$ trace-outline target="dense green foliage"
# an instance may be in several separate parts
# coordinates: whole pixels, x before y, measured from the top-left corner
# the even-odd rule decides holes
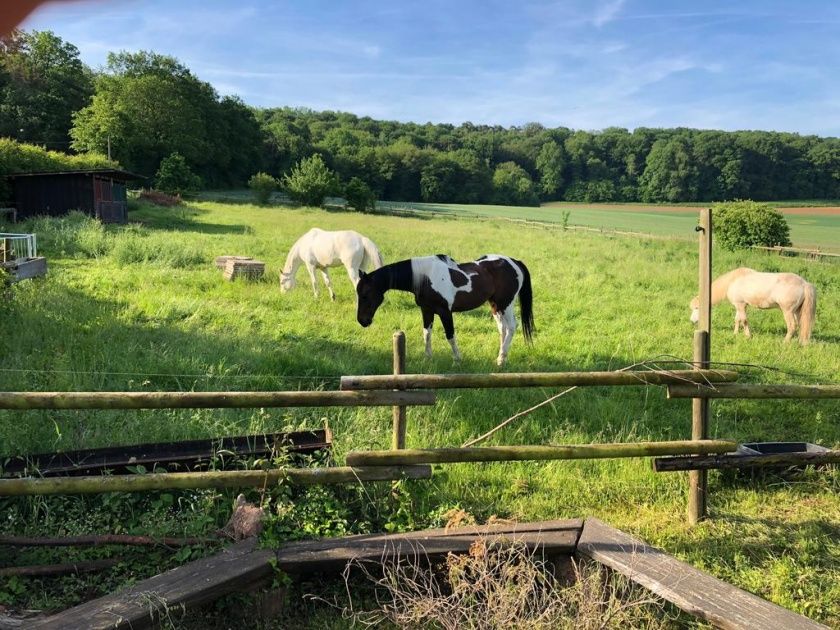
[[[372,211],[375,209],[376,197],[372,189],[363,181],[357,177],[353,177],[345,187],[344,196],[349,206],[357,211],[364,212]]]
[[[155,176],[155,184],[158,189],[170,195],[181,195],[199,190],[202,186],[201,178],[192,172],[184,157],[177,152],[173,152],[162,160]]]
[[[88,103],[93,93],[93,73],[80,61],[78,48],[64,41],[51,32],[30,32],[14,31],[8,35],[0,38],[0,137],[13,137],[24,142],[36,143],[52,149],[67,150],[69,141],[69,132],[73,114]]]
[[[277,179],[263,172],[258,172],[251,177],[248,182],[248,186],[251,190],[258,205],[266,205],[274,191],[278,189],[279,183]]]
[[[378,199],[470,204],[499,202],[529,205],[541,200],[680,202],[750,198],[755,200],[840,198],[840,139],[761,131],[728,132],[696,129],[608,128],[597,132],[545,127],[537,123],[505,128],[497,125],[410,123],[377,120],[348,113],[289,108],[252,109],[233,96],[220,98],[212,86],[196,77],[178,60],[151,52],[111,53],[104,71],[96,75],[91,98],[91,72],[80,63],[76,49],[50,33],[16,34],[0,47],[0,135],[41,141],[72,136],[75,150],[104,152],[110,137],[113,155],[126,167],[147,176],[155,173],[162,159],[177,150],[211,188],[244,184],[252,174],[260,170],[280,179],[303,159],[318,154],[345,184],[355,176],[371,187]],[[71,131],[69,114],[76,110]]]
[[[272,213],[250,205],[199,202],[173,209],[143,207],[131,213],[131,226],[104,226],[82,215],[27,223],[21,231],[35,231],[51,269],[44,281],[18,283],[7,293],[0,322],[13,322],[13,334],[0,335],[0,391],[333,389],[340,374],[391,372],[393,330],[407,332],[407,371],[426,373],[493,371],[499,336],[486,308],[454,316],[464,362],[455,366],[441,328],[434,327],[432,360],[424,357],[419,311],[410,294],[389,293],[372,326],[363,330],[355,320],[355,293],[344,273],[332,273],[338,300],[314,299],[301,269],[298,289],[281,295],[276,276],[292,243],[309,228],[356,229],[373,238],[388,261],[443,251],[462,261],[498,251],[524,260],[532,271],[537,332],[531,348],[517,334],[510,353],[509,371],[617,369],[647,358],[691,357],[692,337],[688,303],[697,286],[697,247],[690,215],[682,215],[690,241],[607,236],[455,216],[414,218],[301,208]],[[685,525],[686,475],[654,473],[648,459],[448,465],[436,468],[433,480],[401,485],[394,496],[389,483],[337,488],[247,490],[250,501],[265,500],[273,520],[265,533],[272,544],[291,537],[441,526],[446,510],[458,506],[482,522],[491,516],[527,520],[596,516],[628,530],[726,580],[834,626],[840,617],[840,572],[836,526],[840,516],[840,475],[829,467],[785,480],[710,473],[710,521],[692,529]],[[329,425],[334,433],[334,459],[340,464],[348,450],[389,447],[392,411],[388,408],[266,409],[96,411],[0,411],[0,454],[9,454],[253,433]],[[799,273],[816,285],[820,297],[812,345],[784,344],[784,322],[778,309],[750,311],[753,339],[731,335],[733,311],[727,304],[713,310],[712,360],[767,365],[774,371],[740,369],[743,382],[835,382],[840,371],[838,265],[744,251],[714,250],[715,274],[740,266]],[[235,491],[190,492],[0,499],[2,533],[57,535],[118,532],[175,536],[206,534],[226,520]],[[487,444],[563,444],[686,438],[690,431],[690,401],[667,400],[662,388],[580,388],[512,423]],[[64,549],[21,551],[15,564],[69,561],[84,554],[119,555],[127,559],[111,573],[0,583],[0,604],[26,608],[57,608],[110,591],[186,560],[184,555],[97,547],[80,551]],[[840,447],[840,401],[722,400],[712,402],[711,436],[741,440],[804,440]],[[458,445],[557,392],[537,389],[439,391],[436,406],[408,409],[409,447]],[[267,262],[265,282],[226,281],[212,263],[215,255],[244,252]],[[553,209],[507,208],[523,217]],[[302,620],[311,603],[289,627],[308,627]]]
[[[325,163],[321,156],[317,154],[303,159],[283,178],[283,186],[287,193],[296,201],[303,205],[320,206],[326,197],[338,192],[338,180],[335,174]]]
[[[187,68],[171,57],[143,51],[134,53],[109,53],[106,71],[96,77],[96,92],[90,104],[76,113],[72,130],[73,147],[79,151],[104,150],[110,137],[112,154],[126,167],[146,176],[156,172],[162,159],[174,152],[182,154],[189,165],[209,186],[223,186],[244,183],[259,164],[262,135],[251,111],[238,99],[229,97],[219,98],[213,87],[195,77]]]
[[[730,250],[750,247],[754,245],[762,246],[791,245],[789,226],[784,216],[776,209],[771,206],[751,201],[733,201],[735,202],[717,203],[713,205],[714,217],[714,232],[719,244]]]

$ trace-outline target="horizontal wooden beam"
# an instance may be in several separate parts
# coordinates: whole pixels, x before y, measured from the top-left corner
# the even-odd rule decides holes
[[[173,408],[251,408],[353,406],[434,405],[435,401],[435,392],[378,391],[362,392],[338,391],[264,391],[260,392],[0,392],[0,409],[26,410],[43,409],[150,409]]]
[[[655,472],[665,472],[718,469],[735,469],[777,466],[798,466],[840,463],[840,450],[830,450],[822,452],[808,452],[752,455],[720,455],[658,458],[654,460],[653,464]]]
[[[312,485],[350,483],[370,481],[398,480],[403,478],[424,479],[431,477],[431,469],[427,466],[377,466],[372,468],[355,467],[291,468],[268,470],[224,471],[71,477],[0,479],[0,496],[72,494],[91,494],[95,493],[151,491],[169,489],[264,487],[284,482],[296,485]]]
[[[737,372],[725,370],[675,370],[671,371],[622,371],[519,373],[452,374],[418,374],[341,376],[340,390],[419,389],[490,388],[593,386],[625,386],[662,385],[678,383],[714,383],[735,381],[739,377]]]
[[[668,386],[668,398],[734,398],[757,399],[823,399],[840,398],[840,385],[757,384],[735,383],[722,383],[724,384],[704,385],[682,384]]]
[[[737,443],[733,441],[717,440],[678,441],[550,446],[507,446],[460,448],[412,449],[381,451],[358,451],[347,453],[346,464],[353,466],[376,466],[503,461],[589,459],[639,457],[666,455],[723,453],[737,451]]]

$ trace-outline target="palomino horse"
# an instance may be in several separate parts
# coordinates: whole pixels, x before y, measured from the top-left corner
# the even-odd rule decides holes
[[[309,273],[314,294],[318,298],[318,291],[315,273],[316,269],[320,271],[331,298],[336,300],[327,268],[342,265],[346,268],[349,277],[355,288],[359,280],[359,272],[364,265],[377,269],[383,266],[383,259],[376,245],[371,240],[355,231],[325,231],[318,228],[312,228],[295,242],[290,250],[280,277],[281,290],[285,292],[294,288],[296,272],[302,263]]]
[[[390,264],[368,274],[362,273],[357,287],[357,320],[364,327],[369,326],[378,307],[382,304],[385,292],[394,289],[413,293],[422,313],[426,354],[431,358],[431,332],[435,315],[439,316],[456,361],[462,358],[456,342],[452,313],[474,309],[489,301],[500,335],[500,348],[497,360],[498,365],[504,365],[516,328],[513,300],[518,296],[525,339],[530,342],[534,326],[532,307],[532,292],[530,275],[525,263],[505,256],[486,255],[473,262],[458,264],[445,254],[411,259]]]
[[[715,279],[711,288],[711,300],[713,305],[718,304],[726,298],[736,308],[734,332],[737,334],[742,324],[746,337],[751,336],[747,320],[746,308],[748,305],[763,309],[777,307],[781,309],[787,326],[786,342],[791,340],[798,323],[800,343],[807,344],[810,338],[815,316],[816,304],[816,288],[795,273],[772,273],[758,272],[742,266]],[[699,298],[695,297],[691,302],[691,322],[696,323],[699,319]]]

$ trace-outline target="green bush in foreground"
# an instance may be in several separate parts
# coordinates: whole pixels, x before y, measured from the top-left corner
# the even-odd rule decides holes
[[[733,250],[755,246],[791,246],[789,227],[785,218],[779,211],[769,205],[747,200],[717,203],[712,205],[715,236],[724,248]]]
[[[248,182],[248,186],[251,190],[258,205],[266,205],[270,199],[271,195],[279,186],[279,181],[267,173],[262,172],[258,172],[251,177]]]

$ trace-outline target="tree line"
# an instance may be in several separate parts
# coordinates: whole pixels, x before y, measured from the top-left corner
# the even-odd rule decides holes
[[[840,198],[840,138],[762,131],[725,131],[689,129],[609,128],[598,131],[547,128],[537,122],[513,127],[471,124],[423,124],[376,120],[348,113],[284,107],[253,109],[236,97],[221,96],[175,58],[147,51],[109,53],[106,68],[96,72],[81,63],[77,48],[49,32],[16,32],[0,41],[0,136],[68,152],[108,152],[125,168],[151,177],[167,157],[177,152],[207,188],[239,187],[260,170],[280,179],[304,159],[318,154],[342,182],[365,181],[379,199],[452,203],[491,203],[533,205],[545,200],[679,202],[748,198],[758,200]]]

